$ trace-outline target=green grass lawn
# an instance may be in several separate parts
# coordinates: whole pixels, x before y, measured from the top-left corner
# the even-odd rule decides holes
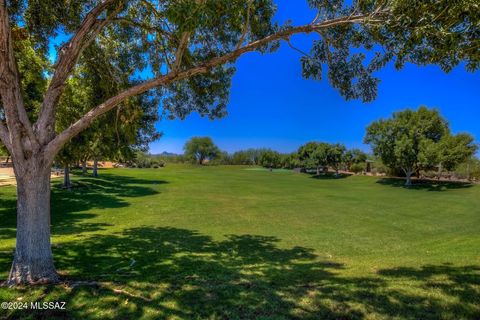
[[[402,181],[355,176],[340,178],[315,178],[306,174],[250,170],[240,167],[195,167],[171,165],[163,169],[103,169],[99,178],[74,176],[74,181],[85,186],[69,191],[58,188],[59,180],[53,181],[52,212],[53,250],[58,271],[68,280],[94,282],[87,285],[38,286],[31,288],[0,288],[0,301],[67,301],[67,311],[0,311],[0,318],[151,319],[480,319],[480,186],[450,185],[423,185],[409,189],[402,187]],[[13,187],[1,187],[0,195],[0,277],[6,278],[11,263],[15,232],[15,191]]]

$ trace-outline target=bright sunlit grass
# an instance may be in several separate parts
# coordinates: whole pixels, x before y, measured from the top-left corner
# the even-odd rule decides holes
[[[351,319],[480,319],[480,186],[456,185],[422,185],[409,189],[403,188],[403,181],[356,176],[337,178],[285,172],[278,174],[264,170],[247,170],[243,167],[204,167],[170,165],[163,169],[103,169],[99,178],[74,176],[78,187],[68,191],[58,188],[59,180],[53,181],[52,212],[53,250],[58,271],[69,281],[89,281],[87,286],[58,286],[8,289],[0,287],[0,301],[67,301],[67,311],[50,311],[45,318],[108,319]],[[13,187],[0,187],[0,277],[7,278],[15,241],[15,191]],[[0,310],[0,317],[31,318],[46,312]]]

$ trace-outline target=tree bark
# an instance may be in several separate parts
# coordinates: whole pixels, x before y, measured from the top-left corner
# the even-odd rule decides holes
[[[320,174],[320,169],[318,166],[316,169],[316,175],[319,176]]]
[[[93,164],[93,175],[94,177],[98,177],[98,160],[96,159],[94,159]]]
[[[64,178],[63,187],[66,188],[71,188],[70,172],[70,168],[69,165],[65,165],[64,170]]]
[[[412,177],[413,172],[411,171],[406,171],[406,179],[405,186],[411,186],[412,184],[411,175]]]
[[[19,170],[15,170],[17,185],[17,225],[16,246],[13,264],[7,281],[7,285],[24,284],[51,283],[59,282],[59,278],[54,266],[50,238],[50,166],[34,165],[29,161],[28,166],[24,166]]]
[[[87,162],[88,161],[84,160],[82,162],[82,175],[85,175],[83,176],[87,175],[88,171],[87,173]]]

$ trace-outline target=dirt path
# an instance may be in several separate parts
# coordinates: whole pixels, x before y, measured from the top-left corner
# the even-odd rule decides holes
[[[15,185],[16,183],[14,175],[13,168],[0,168],[0,187],[2,186],[11,185]],[[53,173],[52,174],[52,179],[61,177],[64,175]]]

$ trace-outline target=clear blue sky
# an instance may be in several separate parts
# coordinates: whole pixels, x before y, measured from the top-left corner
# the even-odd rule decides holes
[[[480,73],[467,73],[462,66],[445,75],[437,66],[420,67],[409,65],[399,72],[390,65],[378,74],[381,80],[378,97],[374,102],[365,104],[359,101],[345,101],[336,90],[332,89],[327,80],[320,81],[306,80],[301,77],[300,54],[283,43],[280,50],[273,54],[263,55],[252,53],[243,56],[237,63],[237,72],[234,77],[227,117],[214,121],[192,114],[185,120],[162,120],[157,125],[158,130],[163,132],[164,136],[158,141],[152,144],[150,152],[159,153],[164,151],[181,153],[185,142],[192,136],[211,136],[221,149],[231,152],[252,147],[269,147],[282,152],[290,152],[295,150],[302,144],[312,140],[344,143],[349,147],[358,147],[368,150],[362,143],[366,125],[377,119],[390,116],[392,112],[408,108],[416,108],[421,105],[438,108],[449,121],[453,132],[470,132],[480,141]],[[282,23],[290,19],[294,25],[309,23],[316,14],[308,8],[306,0],[277,0],[278,7],[277,22]],[[309,50],[313,36],[308,37],[300,35],[293,38],[294,45],[305,51]],[[66,36],[62,33],[56,41],[64,41]]]
[[[468,131],[480,140],[480,73],[471,74],[459,67],[448,74],[443,73],[437,66],[419,67],[408,64],[400,73],[390,66],[378,73],[381,80],[378,97],[374,102],[365,104],[359,101],[346,101],[333,89],[326,80],[316,81],[302,79],[299,53],[284,44],[278,52],[268,55],[253,53],[243,56],[237,63],[237,72],[234,77],[227,117],[214,121],[192,114],[185,120],[163,120],[158,123],[157,128],[164,133],[163,138],[151,145],[151,153],[159,153],[164,151],[180,153],[186,140],[193,136],[211,136],[221,149],[231,152],[251,147],[268,147],[284,152],[294,151],[303,143],[313,140],[332,142],[343,142],[349,147],[358,147],[369,150],[362,142],[366,126],[376,119],[389,116],[394,111],[425,105],[438,108],[449,121],[453,132]],[[291,19],[295,25],[312,21],[314,14],[307,6],[305,1],[278,0],[278,21],[282,22]],[[295,46],[308,50],[312,37],[298,36],[292,39]]]

